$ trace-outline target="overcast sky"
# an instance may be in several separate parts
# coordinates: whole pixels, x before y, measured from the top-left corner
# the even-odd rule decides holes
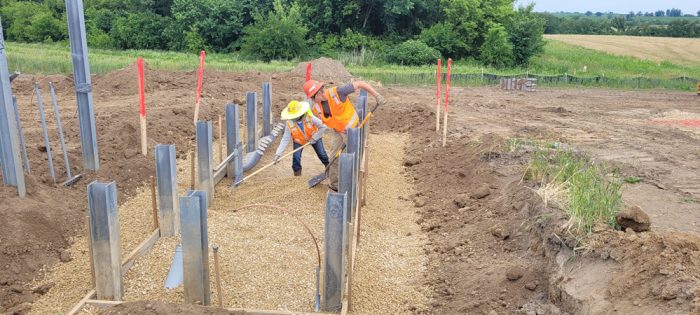
[[[677,8],[682,10],[684,14],[696,14],[700,7],[700,0],[666,0],[662,1],[628,0],[588,0],[584,1],[578,0],[517,0],[517,4],[527,4],[535,1],[535,11],[542,12],[546,11],[551,12],[557,12],[561,11],[570,12],[584,12],[588,11],[597,12],[604,12],[627,13],[631,11],[655,11],[661,9]]]

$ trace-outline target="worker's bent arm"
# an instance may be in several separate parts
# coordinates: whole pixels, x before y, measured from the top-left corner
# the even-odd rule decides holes
[[[312,122],[318,129],[317,133],[319,134],[319,137],[324,134],[324,132],[328,129],[318,117],[312,116]]]
[[[281,156],[284,152],[289,143],[289,142],[291,138],[291,131],[289,128],[289,126],[285,124],[285,130],[279,145],[275,154],[277,156]]]
[[[356,81],[352,83],[356,91],[358,89],[363,89],[369,92],[372,96],[377,97],[379,94],[372,86],[364,81]]]

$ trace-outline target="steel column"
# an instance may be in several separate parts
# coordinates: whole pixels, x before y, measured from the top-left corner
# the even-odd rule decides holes
[[[122,300],[123,286],[121,267],[119,223],[117,204],[116,182],[100,183],[96,181],[88,185],[87,189],[90,218],[90,227],[92,251],[92,258],[94,266],[96,291],[98,299],[115,300]]]
[[[272,95],[272,90],[270,82],[264,82],[262,85],[262,119],[263,137],[270,135],[272,128],[272,117],[271,113],[272,107],[271,101]]]
[[[27,174],[31,174],[31,170],[27,152],[25,139],[23,134],[23,130],[20,118],[19,117],[17,102],[15,96],[12,96],[13,105],[14,109],[15,117],[18,129],[19,139],[20,137],[21,149],[23,158]]]
[[[202,209],[202,201],[199,195],[191,195],[179,198],[183,257],[184,283],[184,288],[185,302],[195,304],[199,303],[204,304],[206,300],[204,277],[204,259],[203,254],[206,249],[202,248],[203,238],[206,237],[202,230],[202,211],[206,212],[206,208]]]
[[[66,0],[66,11],[68,24],[69,38],[72,55],[72,59],[75,89],[78,107],[81,144],[85,169],[95,171],[99,170],[99,160],[92,92],[85,25],[83,5],[83,0]]]
[[[197,190],[201,190],[206,192],[207,205],[210,205],[213,199],[214,183],[213,175],[212,138],[212,132],[213,130],[211,121],[198,121],[196,128],[197,163]]]
[[[338,192],[342,194],[347,194],[348,197],[348,201],[354,200],[357,192],[356,187],[357,183],[354,176],[356,163],[355,162],[356,153],[341,153],[339,157],[339,175]],[[351,202],[347,202],[345,211],[346,211],[346,221],[352,221],[353,208],[352,210],[353,203]]]
[[[360,158],[360,147],[361,143],[360,134],[360,130],[356,128],[346,128],[347,136],[347,142],[346,153],[354,153],[353,160],[354,158],[354,164],[352,177],[353,179],[353,192],[348,201],[350,205],[349,209],[352,209],[351,212],[355,211],[357,204],[357,185],[359,177]],[[352,216],[348,217],[352,219]]]
[[[203,271],[202,275],[204,292],[204,298],[203,305],[211,305],[210,273],[209,262],[209,251],[208,232],[207,213],[208,211],[206,201],[206,192],[202,191],[194,191],[188,190],[186,195],[190,197],[197,197],[199,201],[200,213],[200,221],[201,241],[202,253],[201,251],[202,259]]]
[[[40,121],[41,121],[44,140],[47,156],[49,167],[50,176],[51,176],[55,184],[56,181],[54,167],[52,157],[50,142],[48,134],[48,130],[46,122],[41,94],[41,90],[39,84],[35,82],[35,93],[37,98],[37,102],[40,116]]]
[[[3,182],[8,185],[16,186],[20,197],[26,197],[26,191],[24,175],[20,158],[20,142],[18,132],[18,127],[15,119],[10,78],[6,56],[4,37],[0,20],[0,152],[3,156],[0,160],[3,177]]]
[[[176,155],[175,145],[167,145],[159,144],[155,146],[155,155],[157,188],[158,202],[158,214],[160,233],[161,237],[169,237],[179,235],[179,222],[178,191]]]
[[[54,87],[53,83],[49,82],[50,91],[52,99],[54,115],[57,125],[58,132],[60,139],[61,146],[68,180],[72,179],[71,171],[70,166],[70,162],[68,156],[67,148],[65,142],[64,135],[60,118],[58,105]]]
[[[225,105],[226,121],[226,140],[227,156],[231,155],[237,148],[240,142],[239,131],[240,133],[239,110],[239,105],[230,103]],[[228,164],[227,169],[227,176],[230,178],[234,178],[235,174],[234,170],[237,160],[241,160],[243,158],[241,156],[237,155],[232,162]]]
[[[257,116],[257,92],[247,92],[246,97],[246,112],[247,142],[246,151],[247,153],[256,151],[258,135],[257,134],[257,127],[258,123]]]
[[[336,311],[342,308],[343,285],[345,280],[344,255],[343,244],[346,225],[344,221],[347,198],[346,194],[327,192],[324,227],[324,275],[323,298],[323,307],[324,311]]]

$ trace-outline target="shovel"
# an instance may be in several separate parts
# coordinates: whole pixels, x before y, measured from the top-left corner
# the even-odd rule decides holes
[[[325,169],[324,172],[311,178],[308,182],[309,189],[310,188],[314,187],[320,183],[328,177],[330,168],[338,158],[341,152],[345,149],[346,145],[344,142],[340,147],[340,148],[334,151],[335,153],[333,157]],[[364,125],[372,115],[375,110],[379,107],[379,104],[377,103],[372,110],[368,112],[366,116],[360,124],[358,128],[362,128]]]

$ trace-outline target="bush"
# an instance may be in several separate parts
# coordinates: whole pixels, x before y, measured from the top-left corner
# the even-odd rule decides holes
[[[275,0],[273,10],[265,17],[261,15],[257,15],[253,24],[245,27],[243,40],[242,51],[250,55],[258,57],[266,61],[273,59],[291,59],[302,54],[305,48],[305,39],[308,29],[304,24],[301,16],[299,6],[295,3],[288,8],[285,7],[280,0]]]
[[[526,7],[521,7],[512,18],[508,26],[509,40],[513,46],[513,54],[514,62],[519,65],[527,65],[531,57],[544,51],[544,44],[543,37],[546,21],[541,17],[532,12],[533,4]]]
[[[15,41],[30,42],[59,41],[67,38],[67,26],[66,22],[54,16],[48,6],[32,2],[13,2],[0,8],[0,14],[3,18],[2,22],[5,32],[6,39]]]
[[[168,49],[168,40],[160,34],[166,29],[171,20],[167,18],[151,13],[131,13],[126,16],[120,17],[115,20],[110,33],[115,47],[123,49]]]
[[[451,23],[438,23],[429,28],[423,29],[420,35],[420,40],[424,42],[429,46],[438,50],[443,56],[447,56],[455,58],[459,58],[466,55],[466,45],[460,35]]]
[[[440,53],[435,49],[429,46],[424,42],[416,40],[407,40],[399,45],[389,53],[387,57],[389,62],[405,65],[422,65],[434,63],[440,57]]]
[[[485,40],[481,48],[481,58],[482,62],[495,67],[503,67],[513,64],[513,46],[508,40],[508,34],[503,26],[499,24],[494,24],[488,31],[485,37]]]

